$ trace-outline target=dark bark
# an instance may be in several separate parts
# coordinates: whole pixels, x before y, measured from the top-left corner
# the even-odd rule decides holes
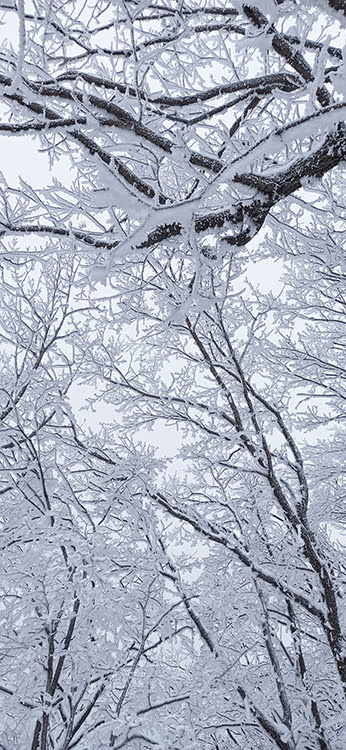
[[[251,173],[238,174],[234,177],[234,182],[255,188],[258,196],[249,201],[239,202],[234,208],[195,217],[195,232],[200,233],[215,228],[225,228],[233,226],[237,229],[230,235],[223,238],[230,245],[244,245],[252,239],[262,226],[271,208],[284,198],[290,195],[300,188],[304,179],[309,177],[320,178],[328,171],[336,166],[346,158],[346,127],[340,124],[335,130],[328,134],[321,146],[312,153],[293,162],[290,167],[277,172],[273,177],[267,177]],[[182,234],[184,228],[177,222],[158,226],[141,244],[142,248],[149,247],[163,240]],[[251,228],[244,226],[249,218],[252,224]]]
[[[290,195],[300,188],[306,178],[320,178],[331,169],[335,167],[346,158],[346,128],[341,124],[326,137],[321,146],[312,153],[297,160],[288,168],[277,171],[275,175],[267,176],[251,173],[236,174],[233,182],[254,188],[258,195],[250,200],[238,201],[234,208],[195,216],[194,224],[195,230],[198,234],[210,229],[223,228],[227,231],[233,228],[232,234],[226,234],[222,239],[230,245],[246,245],[256,234],[262,226],[270,210],[282,199]],[[73,238],[95,248],[114,250],[120,244],[118,239],[101,239],[99,235],[72,229],[40,225],[21,225],[2,222],[0,226],[0,237],[8,233],[39,234],[46,234],[59,237]],[[159,224],[142,242],[137,245],[138,249],[150,248],[157,244],[183,235],[184,227],[178,220],[171,223]],[[119,172],[127,181],[149,197],[152,195],[150,188],[119,162],[118,167]],[[71,134],[92,153],[97,154],[107,165],[112,158],[85,136],[76,131]]]
[[[271,43],[274,50],[289,63],[293,69],[297,71],[304,81],[309,82],[314,82],[314,77],[311,68],[301,53],[296,51],[293,46],[288,40],[286,36],[277,32],[274,26],[269,25],[266,16],[256,7],[244,3],[243,8],[246,15],[253,24],[259,29],[264,29],[271,39]],[[317,98],[320,104],[324,107],[330,105],[330,96],[325,86],[317,88]]]
[[[345,17],[346,19],[346,1],[344,0],[327,0],[327,1],[329,5],[333,10],[340,11]]]

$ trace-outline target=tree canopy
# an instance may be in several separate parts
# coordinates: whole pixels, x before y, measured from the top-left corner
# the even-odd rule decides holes
[[[346,741],[345,576],[345,251],[344,164],[346,152],[345,103],[345,1],[259,0],[254,4],[233,0],[0,0],[0,135],[3,154],[0,179],[0,367],[0,533],[2,556],[0,583],[0,749],[5,750],[121,750],[227,750],[344,750]]]

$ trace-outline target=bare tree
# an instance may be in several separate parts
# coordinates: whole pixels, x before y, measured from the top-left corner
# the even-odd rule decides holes
[[[150,744],[151,730],[147,717],[157,702],[165,712],[165,706],[184,699],[182,692],[168,690],[169,660],[165,679],[156,680],[156,662],[160,665],[166,649],[191,629],[178,612],[184,606],[179,596],[171,594],[159,572],[151,541],[150,518],[134,499],[147,475],[146,462],[135,457],[130,446],[113,444],[106,456],[102,448],[102,435],[92,443],[83,440],[70,408],[69,395],[86,351],[85,329],[90,340],[97,321],[96,304],[83,304],[78,295],[79,270],[76,263],[62,267],[53,259],[40,273],[23,262],[5,269],[2,279],[1,340],[3,360],[1,398],[1,546],[3,559],[1,581],[1,666],[0,689],[2,705],[1,735],[2,747],[61,748],[85,747],[89,743],[98,748],[107,740],[112,748],[124,745],[138,735]]]
[[[343,750],[345,743],[344,468],[344,230],[342,166],[345,156],[343,27],[346,3],[334,1],[264,0],[256,3],[167,0],[71,2],[1,2],[0,93],[0,135],[4,143],[21,136],[32,151],[47,155],[50,172],[14,184],[3,169],[0,188],[1,304],[0,474],[2,571],[1,582],[0,747],[54,750],[157,747],[166,750],[256,750]],[[264,274],[272,274],[278,262],[280,280],[269,291]],[[66,180],[58,182],[53,172],[60,159],[66,166]]]
[[[291,315],[289,306],[271,295],[256,294],[247,281],[247,254],[216,268],[206,266],[192,292],[186,259],[176,262],[163,251],[161,259],[151,260],[143,285],[143,272],[128,278],[126,305],[117,315],[137,318],[139,308],[145,321],[135,346],[131,339],[132,358],[125,357],[126,344],[119,339],[95,352],[85,371],[86,378],[102,371],[104,384],[97,398],[125,411],[124,423],[134,427],[158,424],[162,441],[169,440],[173,424],[184,434],[179,476],[147,484],[155,516],[155,505],[182,525],[180,544],[170,530],[162,535],[174,562],[165,564],[163,575],[170,575],[198,597],[193,622],[206,647],[216,658],[215,691],[223,690],[210,721],[199,724],[199,742],[212,742],[202,729],[223,732],[235,726],[234,738],[243,748],[258,742],[290,750],[305,742],[307,747],[325,748],[342,746],[343,736],[342,704],[345,687],[343,586],[345,572],[341,549],[333,539],[342,511],[333,486],[341,482],[340,454],[343,435],[340,427],[332,447],[322,432],[319,444],[306,445],[302,435],[307,428],[312,437],[321,425],[320,409],[327,409],[330,421],[335,422],[327,394],[323,393],[317,414],[310,403],[319,393],[318,376],[311,394],[311,378],[306,375],[312,355],[304,357],[301,372],[291,351],[294,364],[286,368],[278,356],[278,338],[283,315]],[[188,572],[196,566],[193,585],[184,571],[185,554],[178,552],[181,542],[200,549],[200,553],[190,555]],[[208,675],[205,684],[210,711],[213,704]],[[292,308],[302,299],[299,280]],[[307,326],[301,345],[314,340]],[[130,286],[134,300],[132,310],[129,301]],[[252,719],[244,719],[244,705]],[[115,316],[112,328],[120,328]],[[279,319],[273,328],[273,315]],[[336,723],[331,730],[331,715]]]

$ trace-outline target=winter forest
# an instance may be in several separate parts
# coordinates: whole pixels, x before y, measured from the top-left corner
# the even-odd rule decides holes
[[[345,750],[346,746],[346,556],[345,418],[346,372],[345,158],[346,6],[345,0],[73,0],[0,0],[0,750]]]

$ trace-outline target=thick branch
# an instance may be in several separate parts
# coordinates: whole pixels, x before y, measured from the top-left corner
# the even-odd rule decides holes
[[[309,177],[320,178],[328,171],[339,164],[346,156],[346,129],[343,124],[338,126],[335,130],[328,134],[322,146],[308,157],[303,157],[295,162],[288,168],[272,177],[267,177],[255,174],[250,174],[236,175],[234,179],[236,182],[253,187],[263,194],[267,196],[273,205],[281,199],[291,194],[301,187],[304,179]]]
[[[309,82],[314,82],[314,76],[310,66],[306,61],[301,52],[297,52],[285,36],[277,32],[273,26],[269,26],[266,16],[256,7],[244,4],[243,9],[246,15],[249,19],[257,28],[265,30],[270,37],[273,49],[290,64],[293,69],[297,71],[304,81]],[[330,105],[330,95],[325,87],[318,87],[316,92],[318,100],[323,107]]]
[[[276,87],[281,90],[288,92],[293,91],[300,86],[299,77],[288,73],[276,73],[265,76],[261,76],[243,81],[234,81],[230,83],[214,87],[210,89],[185,96],[179,97],[161,96],[152,98],[148,96],[148,101],[154,104],[159,104],[169,106],[177,106],[182,107],[201,102],[230,93],[235,93],[241,91],[255,92],[259,94],[270,87],[271,92]]]
[[[255,188],[258,192],[258,196],[243,202],[239,201],[234,208],[195,217],[195,232],[200,233],[215,228],[227,227],[227,225],[238,225],[238,231],[232,235],[224,238],[231,245],[245,245],[254,237],[262,226],[271,208],[283,198],[293,193],[301,187],[305,178],[311,177],[320,178],[328,171],[336,166],[346,158],[346,132],[344,125],[339,125],[336,129],[329,133],[320,148],[306,156],[299,159],[288,168],[279,171],[271,178],[249,173],[235,175],[234,182]],[[182,234],[183,228],[179,222],[159,226],[141,243],[140,248],[149,247],[169,238]],[[251,228],[243,225],[248,219],[251,223]]]

